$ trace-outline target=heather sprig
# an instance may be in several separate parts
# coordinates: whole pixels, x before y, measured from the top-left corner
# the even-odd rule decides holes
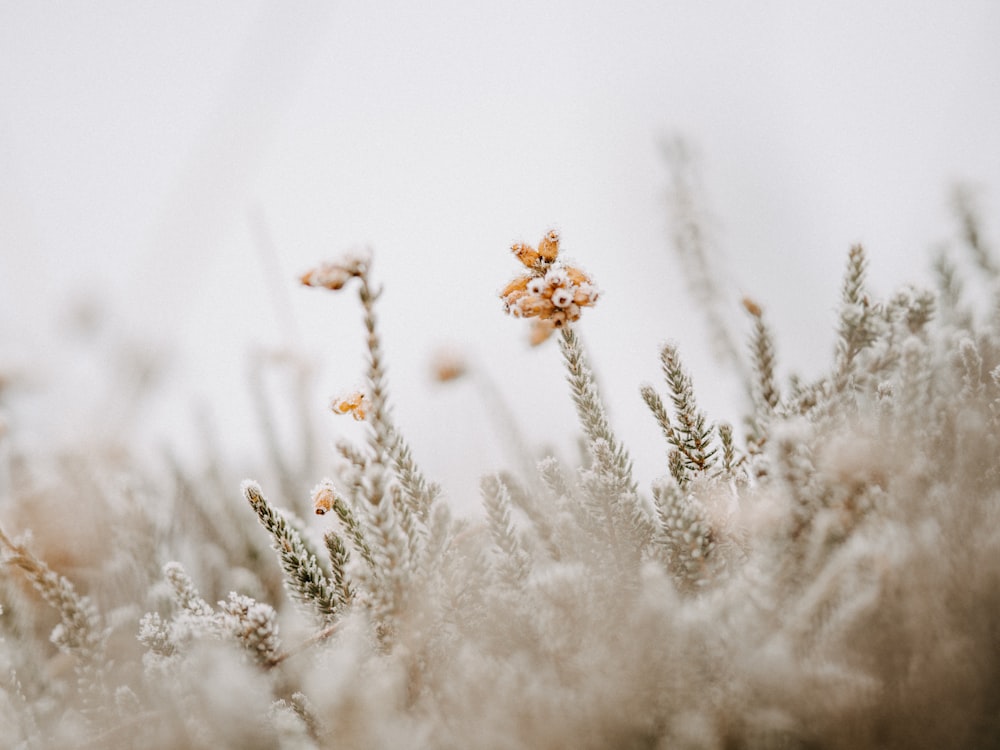
[[[219,602],[222,627],[246,649],[260,665],[267,667],[275,665],[281,658],[281,645],[276,611],[270,605],[259,602],[250,597],[231,592],[227,600]]]
[[[392,499],[392,505],[397,515],[397,521],[401,530],[405,546],[404,566],[412,571],[418,560],[422,559],[423,548],[426,540],[426,524],[418,519],[417,515],[405,497],[405,493],[400,484],[394,483],[389,486]]]
[[[530,559],[515,531],[511,521],[511,502],[509,490],[500,477],[495,475],[482,478],[480,486],[489,524],[490,533],[494,543],[502,556],[497,569],[501,580],[509,580],[515,584],[523,583],[530,570]]]
[[[932,264],[936,289],[936,303],[946,323],[959,330],[971,330],[973,326],[973,311],[966,303],[962,279],[959,271],[953,259],[946,251],[942,250],[935,255]]]
[[[622,485],[620,473],[606,470],[617,463],[609,444],[602,439],[592,442],[590,449],[594,458],[593,467],[580,473],[580,478],[584,505],[590,513],[593,529],[598,530],[617,565],[624,570],[634,572],[652,536],[653,530],[650,515],[641,503],[638,495],[634,489]]]
[[[658,397],[650,386],[643,388],[642,394],[669,442],[679,452],[684,470],[696,474],[706,474],[714,467],[717,450],[712,439],[713,426],[707,424],[705,415],[697,406],[690,377],[683,368],[676,346],[670,342],[661,349],[661,366],[669,389],[674,415],[672,420]]]
[[[980,270],[991,279],[996,279],[1000,274],[1000,266],[995,259],[993,250],[988,244],[983,232],[981,215],[976,200],[976,194],[969,185],[958,185],[952,192],[951,201],[953,212],[958,221],[961,237],[973,260]]]
[[[704,318],[712,350],[721,364],[731,368],[742,377],[746,368],[725,312],[726,295],[723,283],[723,270],[714,255],[709,217],[699,179],[699,167],[697,155],[691,145],[682,138],[676,137],[664,141],[663,150],[671,180],[667,195],[667,203],[672,231],[672,245],[686,283],[686,288],[693,298],[695,308]]]
[[[173,560],[164,565],[163,574],[171,590],[173,600],[177,611],[171,619],[166,621],[156,612],[148,612],[140,621],[138,640],[153,655],[167,660],[183,652],[187,642],[193,637],[206,637],[214,639],[230,639],[240,645],[256,663],[266,668],[273,666],[283,659],[276,612],[273,607],[246,595],[230,592],[226,600],[218,602],[217,611],[203,599],[182,565]]]
[[[720,422],[717,426],[717,430],[719,437],[722,450],[722,469],[726,477],[734,477],[738,471],[745,471],[742,466],[746,458],[739,453],[735,445],[732,425],[725,422]]]
[[[530,528],[550,558],[557,561],[562,554],[556,539],[556,531],[551,509],[532,488],[525,487],[511,473],[503,472],[497,477],[506,488],[510,498],[512,508],[516,508],[523,512],[530,523]]]
[[[676,446],[681,439],[676,435],[674,427],[671,422],[670,416],[661,398],[654,388],[650,384],[645,384],[640,387],[640,393],[644,401],[654,417],[669,445]]]
[[[382,290],[373,288],[367,269],[360,275],[359,296],[362,307],[368,357],[366,379],[370,404],[368,422],[371,428],[368,433],[368,440],[375,467],[387,468],[390,464],[394,444],[393,435],[394,431],[390,422],[386,385],[386,379],[375,305]],[[369,502],[373,505],[379,505],[383,499],[382,492],[387,478],[384,471],[375,470],[370,473],[371,483]]]
[[[25,545],[15,542],[0,528],[0,548],[3,552],[0,562],[4,565],[17,567],[23,572],[32,586],[59,615],[60,622],[52,632],[51,640],[59,649],[76,657],[82,677],[96,678],[104,656],[108,634],[99,611],[89,597],[79,594],[70,580],[54,571],[43,561],[36,557]]]
[[[876,312],[866,289],[867,259],[862,245],[853,245],[849,251],[847,267],[842,286],[836,355],[836,372],[833,384],[835,393],[841,394],[848,390],[857,373],[857,356],[875,341],[878,334]]]
[[[742,304],[753,320],[750,348],[755,380],[752,390],[758,413],[764,418],[772,414],[778,407],[781,399],[774,369],[776,357],[772,332],[764,320],[762,309],[752,299],[744,298]]]
[[[170,586],[173,600],[178,609],[194,619],[199,620],[212,618],[214,614],[212,607],[201,596],[193,582],[181,564],[174,561],[165,564],[163,569],[164,577]]]
[[[604,454],[609,462],[600,468],[608,475],[615,477],[617,486],[630,493],[636,493],[637,485],[632,475],[632,462],[625,448],[616,437],[611,429],[596,381],[578,336],[571,327],[561,329],[560,346],[567,371],[567,377],[581,426],[591,445],[602,440],[610,449]]]
[[[345,604],[349,604],[354,596],[354,591],[348,579],[347,572],[347,567],[349,559],[349,551],[340,536],[332,531],[328,531],[324,536],[324,541],[328,554],[331,572],[335,584],[340,591],[340,598]]]
[[[431,506],[440,493],[440,488],[433,484],[428,482],[413,457],[409,447],[402,435],[397,432],[393,444],[392,456],[395,475],[403,492],[408,508],[422,523],[426,523]]]
[[[0,718],[9,729],[10,735],[9,740],[20,740],[18,747],[32,748],[40,745],[40,733],[34,705],[25,693],[17,672],[13,667],[0,681]],[[0,608],[0,615],[4,614],[2,608]],[[2,698],[6,698],[5,704]]]
[[[653,484],[653,497],[659,524],[655,538],[668,569],[682,590],[691,591],[702,587],[711,582],[714,572],[716,546],[715,535],[707,513],[700,501],[680,488],[675,482],[661,481]]]
[[[273,547],[278,553],[281,566],[285,574],[285,584],[294,599],[313,610],[322,622],[329,624],[336,620],[343,602],[337,588],[322,569],[315,555],[306,548],[299,534],[290,526],[285,518],[270,506],[256,483],[248,481],[242,487],[244,496],[255,512],[261,525],[271,534]]]
[[[574,403],[594,466],[585,486],[592,517],[598,526],[605,526],[609,539],[617,546],[616,516],[628,519],[628,525],[642,537],[648,521],[640,504],[628,452],[612,431],[597,383],[578,336],[571,324],[580,318],[580,308],[592,305],[598,298],[591,279],[573,266],[560,266],[558,233],[551,232],[544,237],[537,250],[525,244],[515,244],[512,250],[528,271],[508,285],[502,293],[507,311],[517,317],[539,317],[560,330],[560,346]],[[499,481],[483,484],[483,493],[493,522],[494,534],[499,540],[505,534],[504,509],[509,502],[508,492]]]
[[[389,637],[406,592],[401,580],[420,553],[428,507],[433,501],[433,492],[413,458],[404,440],[391,421],[376,304],[382,291],[372,284],[370,256],[360,260],[348,260],[326,265],[302,277],[303,284],[336,290],[342,288],[351,278],[357,278],[359,299],[362,309],[367,353],[366,390],[334,404],[335,411],[351,414],[367,424],[367,453],[362,457],[352,450],[345,453],[351,465],[351,489],[356,508],[362,512],[363,522],[359,521],[343,501],[330,502],[329,509],[336,511],[371,570],[359,583],[367,583],[371,595],[366,601],[372,607],[383,640]]]
[[[538,470],[539,478],[552,495],[557,498],[562,497],[569,497],[571,493],[567,478],[558,460],[552,456],[548,456],[538,463]]]
[[[372,549],[368,541],[366,531],[351,507],[342,499],[337,496],[332,505],[332,511],[336,514],[356,549],[373,573],[379,570],[374,558]]]
[[[757,303],[745,296],[742,301],[743,307],[753,320],[753,328],[750,339],[750,349],[751,361],[754,378],[749,387],[749,391],[753,408],[747,419],[746,446],[752,460],[754,474],[759,477],[767,473],[767,460],[764,449],[768,441],[770,426],[781,404],[781,398],[774,369],[776,357],[772,332],[764,320],[763,311]]]

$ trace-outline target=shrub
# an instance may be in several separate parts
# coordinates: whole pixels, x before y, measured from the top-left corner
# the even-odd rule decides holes
[[[273,493],[251,480],[242,485],[244,507],[218,500],[218,478],[176,466],[170,483],[133,476],[130,484],[109,484],[110,461],[94,455],[56,462],[54,488],[94,505],[104,554],[66,561],[66,573],[55,572],[27,540],[0,533],[3,554],[0,713],[9,747],[577,748],[986,747],[1000,742],[1000,314],[977,311],[961,290],[952,258],[937,260],[938,290],[905,289],[881,301],[866,286],[866,252],[851,247],[840,299],[833,361],[816,380],[778,382],[775,341],[760,303],[743,300],[752,334],[742,364],[751,406],[740,426],[710,421],[674,344],[660,351],[664,383],[639,389],[665,439],[665,474],[647,490],[636,483],[628,450],[614,432],[581,340],[584,314],[600,300],[594,280],[559,256],[559,235],[550,231],[537,246],[513,245],[523,270],[500,294],[507,313],[536,321],[535,340],[557,334],[586,450],[575,469],[553,456],[539,456],[533,482],[501,471],[482,479],[483,519],[453,518],[441,489],[425,477],[392,415],[376,312],[379,294],[368,255],[325,264],[301,277],[305,285],[359,295],[368,352],[364,390],[334,400],[333,409],[365,423],[364,444],[341,443],[335,477],[300,476],[286,460]],[[995,286],[999,272],[974,212],[962,201],[962,227],[976,270]],[[15,456],[9,467],[10,503],[43,508],[27,458]],[[325,535],[269,496],[328,517]],[[296,489],[321,479],[308,500]]]

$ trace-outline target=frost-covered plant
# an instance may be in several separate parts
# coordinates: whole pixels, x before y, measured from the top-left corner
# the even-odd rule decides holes
[[[936,261],[937,291],[906,288],[883,300],[868,288],[865,251],[857,246],[848,253],[830,367],[813,381],[780,377],[775,338],[758,301],[743,299],[750,330],[746,354],[726,348],[749,399],[742,423],[715,421],[698,405],[697,388],[673,342],[660,350],[663,383],[638,389],[664,437],[664,473],[647,488],[635,481],[630,453],[613,428],[584,343],[582,312],[599,301],[593,279],[562,257],[560,236],[550,231],[536,248],[519,242],[511,249],[525,269],[501,293],[505,311],[556,332],[585,451],[581,466],[540,454],[530,472],[497,470],[481,481],[482,519],[453,518],[442,490],[425,476],[393,415],[376,311],[379,294],[367,253],[321,265],[301,278],[306,285],[334,291],[357,290],[366,338],[365,388],[334,399],[330,408],[362,422],[364,439],[336,444],[337,465],[329,477],[306,476],[316,462],[294,460],[271,438],[272,475],[228,487],[218,459],[205,472],[173,462],[168,483],[137,475],[134,492],[94,492],[93,519],[115,542],[97,556],[42,558],[60,551],[0,534],[4,574],[0,579],[0,715],[13,747],[512,748],[992,747],[1000,743],[1000,381],[1000,314],[979,308],[962,289],[959,259],[943,255]],[[995,289],[999,266],[965,194],[956,204],[971,266]],[[688,216],[677,238],[702,283],[700,297],[716,299],[697,226]],[[10,461],[6,505],[35,508],[39,490],[24,458]],[[58,491],[106,486],[92,477],[107,468],[95,460],[57,464]],[[681,210],[691,212],[691,192],[682,180],[675,185]],[[319,516],[309,523],[293,510],[310,507]]]

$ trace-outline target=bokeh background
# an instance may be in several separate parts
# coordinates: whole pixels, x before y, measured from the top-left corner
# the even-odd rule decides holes
[[[315,365],[314,406],[325,440],[356,427],[325,412],[328,396],[361,382],[363,351],[360,313],[353,294],[332,295],[296,286],[295,277],[315,263],[363,244],[374,248],[376,277],[386,285],[380,311],[396,416],[428,473],[444,482],[459,505],[475,502],[475,478],[512,460],[495,425],[498,408],[472,381],[432,384],[428,363],[441,345],[461,352],[496,384],[530,444],[570,451],[576,426],[555,345],[529,350],[525,323],[504,317],[495,292],[519,269],[507,249],[514,240],[536,241],[550,226],[561,230],[566,251],[592,274],[605,296],[580,322],[617,425],[644,481],[665,471],[665,447],[637,392],[641,381],[659,382],[657,354],[663,340],[677,340],[709,416],[739,422],[740,391],[733,375],[713,360],[705,322],[687,290],[671,242],[663,140],[683,134],[698,156],[712,252],[739,336],[748,328],[735,303],[746,293],[762,304],[775,329],[783,373],[813,371],[831,355],[834,311],[847,248],[862,241],[870,253],[872,286],[881,294],[909,281],[927,283],[931,252],[955,234],[946,198],[957,181],[971,185],[988,220],[1000,215],[1000,9],[996,2],[492,2],[20,2],[0,1],[0,367],[8,387],[2,403],[9,436],[25,445],[70,445],[127,434],[132,444],[155,453],[163,445],[197,459],[203,423],[213,424],[221,446],[250,472],[263,447],[247,383],[263,352],[291,351]]]

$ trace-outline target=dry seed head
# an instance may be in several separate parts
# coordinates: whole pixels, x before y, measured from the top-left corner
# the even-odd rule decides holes
[[[331,403],[331,408],[335,413],[342,414],[346,414],[350,413],[353,418],[358,421],[362,421],[367,417],[368,401],[363,392],[359,391],[355,391],[346,396],[334,398]]]

